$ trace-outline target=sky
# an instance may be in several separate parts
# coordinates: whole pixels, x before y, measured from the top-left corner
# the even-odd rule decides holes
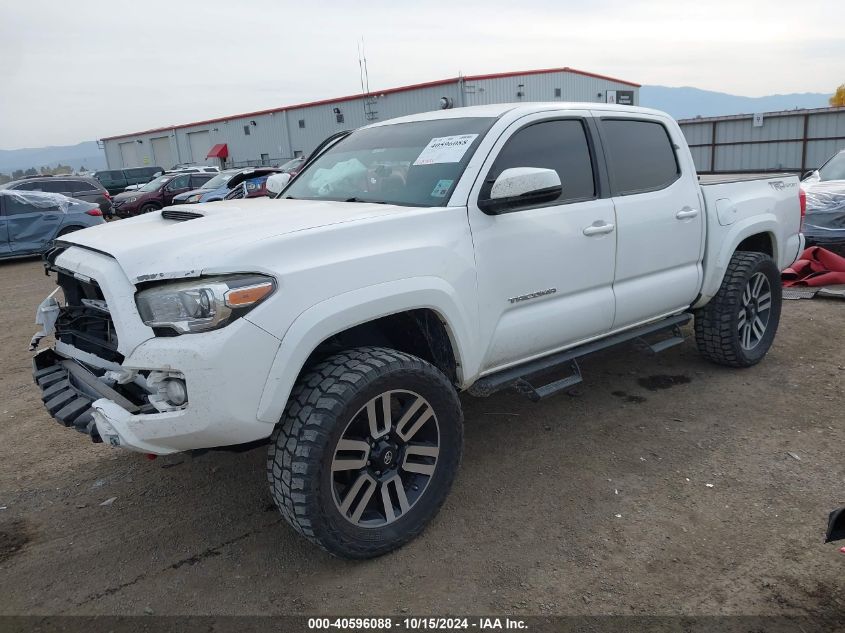
[[[521,0],[447,1],[433,0],[299,1],[265,0],[126,0],[26,1],[0,0],[0,149],[67,144],[146,129],[361,92],[357,44],[364,39],[371,90],[376,90],[457,76],[567,66],[645,84],[694,87],[749,96],[797,92],[831,92],[845,80],[845,2],[834,0],[698,0]]]

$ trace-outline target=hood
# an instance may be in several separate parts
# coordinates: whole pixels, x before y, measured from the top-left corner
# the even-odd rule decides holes
[[[175,201],[180,201],[187,200],[191,196],[197,194],[204,194],[213,191],[209,189],[196,189],[192,190],[178,194],[172,199]]]
[[[243,270],[257,270],[249,261],[247,252],[250,246],[257,242],[330,225],[353,222],[406,212],[408,208],[383,204],[258,198],[165,207],[164,212],[171,211],[203,215],[199,218],[184,220],[165,219],[160,210],[129,219],[108,223],[63,236],[60,242],[77,245],[114,256],[132,282],[198,276],[206,269],[239,267]]]
[[[119,193],[113,197],[113,202],[120,202],[127,201],[134,197],[136,198],[149,195],[151,193],[156,193],[154,192],[141,192],[136,190]]]

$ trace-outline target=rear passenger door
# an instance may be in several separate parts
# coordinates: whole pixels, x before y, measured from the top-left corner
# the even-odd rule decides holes
[[[54,238],[63,219],[63,214],[58,207],[39,207],[26,201],[25,195],[18,197],[3,195],[4,211],[11,253],[16,254],[36,253],[44,250],[49,242]]]
[[[638,114],[629,115],[600,113],[599,123],[617,218],[615,275],[613,285],[616,301],[613,329],[623,328],[687,308],[693,301],[701,288],[704,234],[702,204],[693,166],[677,148],[684,146],[677,125],[665,118]]]
[[[478,339],[491,341],[482,363],[482,371],[488,371],[560,349],[609,331],[614,318],[613,280],[615,255],[614,211],[612,200],[601,195],[593,136],[585,112],[569,111],[565,113],[543,113],[520,118],[500,137],[483,167],[470,195],[468,211],[476,262],[481,334]],[[535,167],[554,169],[561,179],[563,191],[557,200],[532,206],[519,207],[497,215],[488,215],[478,207],[478,200],[488,199],[493,182],[506,168]]]

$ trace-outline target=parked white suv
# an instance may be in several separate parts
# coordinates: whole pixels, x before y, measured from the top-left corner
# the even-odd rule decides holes
[[[781,309],[779,270],[793,262],[802,247],[797,177],[782,175],[746,180],[726,178],[701,186],[678,124],[663,112],[623,106],[553,103],[483,106],[425,113],[370,125],[324,146],[278,198],[171,207],[128,220],[64,236],[45,261],[65,293],[55,325],[55,346],[34,356],[34,372],[48,410],[58,420],[112,445],[155,454],[270,441],[267,471],[273,498],[289,523],[300,533],[335,554],[358,559],[382,554],[417,536],[445,500],[462,456],[461,390],[479,396],[514,387],[535,400],[561,391],[581,380],[576,359],[595,350],[635,339],[648,340],[654,352],[682,340],[680,327],[694,317],[696,342],[704,357],[731,367],[748,367],[763,359],[775,336]]]

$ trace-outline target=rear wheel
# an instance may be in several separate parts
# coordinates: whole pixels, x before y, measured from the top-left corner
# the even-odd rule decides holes
[[[334,555],[351,558],[370,558],[391,551],[418,535],[443,504],[456,473],[462,450],[462,413],[455,389],[444,375],[432,365],[416,357],[386,348],[357,348],[330,357],[305,374],[294,389],[280,426],[274,432],[269,450],[267,470],[273,496],[285,519],[299,532]]]
[[[705,358],[720,364],[735,367],[747,367],[758,363],[767,353],[774,339],[779,322],[781,309],[782,291],[779,272],[771,257],[763,253],[737,251],[732,257],[719,290],[710,302],[695,313],[695,332],[698,349]]]

